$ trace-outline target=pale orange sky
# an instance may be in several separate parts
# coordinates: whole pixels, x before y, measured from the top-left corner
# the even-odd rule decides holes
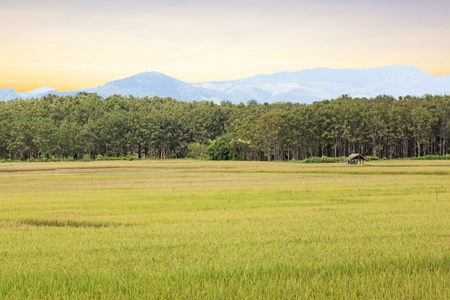
[[[263,0],[220,1],[192,0],[155,1],[133,0],[81,0],[65,1],[1,0],[0,7],[0,88],[12,88],[21,93],[45,86],[64,91],[100,86],[107,82],[147,71],[157,71],[187,82],[199,82],[236,79],[260,74],[320,67],[341,68],[367,68],[399,64],[412,65],[436,76],[450,75],[450,0],[390,0],[343,0],[339,1],[325,0],[306,1],[282,0],[273,1]]]

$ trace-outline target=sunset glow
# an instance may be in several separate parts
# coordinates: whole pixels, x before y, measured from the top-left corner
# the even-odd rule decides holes
[[[367,68],[399,64],[412,65],[436,76],[450,75],[450,2],[446,0],[412,1],[358,1],[354,0],[334,1],[329,0],[309,1],[207,1],[203,0],[159,1],[132,0],[128,1],[56,1],[6,0],[0,2],[0,88],[12,88],[21,93],[45,86],[65,91],[98,86],[110,81],[142,72],[157,71],[187,82],[198,82],[235,79],[262,73],[271,73],[321,67],[338,68]]]

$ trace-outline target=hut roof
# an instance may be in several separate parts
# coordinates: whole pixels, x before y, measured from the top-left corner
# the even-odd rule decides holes
[[[351,160],[358,159],[368,161],[364,156],[359,153],[354,153],[356,154],[352,154],[343,161],[346,162],[347,162]]]

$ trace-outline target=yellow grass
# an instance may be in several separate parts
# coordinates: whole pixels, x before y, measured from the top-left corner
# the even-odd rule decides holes
[[[360,166],[349,166],[342,164],[309,164],[253,162],[171,161],[136,161],[0,164],[0,298],[221,298],[409,298],[450,298],[450,161],[379,161]]]

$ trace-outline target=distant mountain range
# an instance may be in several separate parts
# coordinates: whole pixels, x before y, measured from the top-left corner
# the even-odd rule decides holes
[[[149,72],[110,82],[96,88],[90,88],[69,92],[61,92],[45,87],[25,93],[19,93],[11,89],[0,89],[0,100],[9,100],[17,98],[38,98],[49,94],[64,95],[74,95],[81,91],[96,93],[103,97],[118,94],[127,96],[132,95],[136,97],[152,96],[171,97],[178,100],[191,101],[211,100],[217,102],[227,100],[234,103],[245,102],[254,99],[260,103],[267,102],[292,102],[309,103],[326,99],[333,99],[345,94],[355,97],[373,97],[384,94],[396,97],[409,95],[414,96],[421,96],[425,94],[450,94],[450,76],[436,77],[412,66],[399,65],[367,69],[343,69],[339,70],[326,68],[308,69],[295,72],[283,72],[267,75],[258,75],[247,78],[229,81],[220,81],[201,83],[187,83],[157,72]]]

